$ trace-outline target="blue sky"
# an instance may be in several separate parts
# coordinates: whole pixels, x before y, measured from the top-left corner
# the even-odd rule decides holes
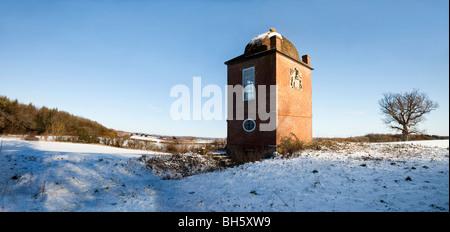
[[[417,88],[439,103],[440,108],[430,113],[420,127],[430,134],[449,135],[449,4],[447,0],[417,1],[413,0],[393,1],[382,0],[364,1],[337,0],[293,1],[81,1],[0,1],[0,94],[39,106],[53,107],[97,121],[108,127],[121,130],[167,135],[186,135],[210,137],[226,137],[226,120],[175,121],[169,116],[170,106],[176,99],[170,97],[170,89],[177,84],[192,86],[192,77],[201,76],[203,86],[213,84],[226,88],[226,68],[224,62],[243,53],[246,45],[251,39],[273,27],[294,44],[301,55],[309,53],[314,69],[312,76],[313,98],[313,137],[357,136],[372,133],[393,133],[383,125],[378,103],[384,92],[406,92]]]

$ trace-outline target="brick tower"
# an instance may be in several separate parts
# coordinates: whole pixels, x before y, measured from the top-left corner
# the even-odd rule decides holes
[[[311,73],[312,69],[309,55],[304,55],[300,58],[296,48],[290,41],[278,33],[273,29],[254,38],[247,44],[244,54],[225,62],[227,66],[228,92],[227,144],[229,149],[234,149],[246,151],[257,149],[270,149],[279,144],[282,137],[287,136],[292,132],[301,140],[307,142],[312,141],[312,128]],[[272,117],[268,120],[266,114],[262,115],[259,109],[264,107],[268,113],[272,102]],[[242,93],[230,92],[234,86],[241,86]],[[239,117],[239,104],[243,104],[244,117]],[[268,125],[270,120],[276,126],[269,129],[264,129],[264,125]],[[259,97],[261,90],[265,90],[266,96]],[[271,92],[270,86],[275,87],[275,90]],[[257,109],[256,114],[249,109]]]

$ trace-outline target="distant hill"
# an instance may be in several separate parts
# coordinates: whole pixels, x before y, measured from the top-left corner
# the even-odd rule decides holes
[[[0,134],[22,134],[43,135],[66,136],[76,136],[78,142],[84,142],[91,143],[98,142],[98,137],[103,136],[114,137],[118,134],[115,130],[109,129],[99,123],[82,117],[76,116],[64,111],[60,111],[56,108],[50,109],[46,107],[38,108],[31,103],[27,105],[18,102],[18,100],[11,100],[4,96],[0,96]]]

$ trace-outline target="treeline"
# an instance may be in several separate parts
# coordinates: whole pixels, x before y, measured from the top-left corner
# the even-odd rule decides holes
[[[367,134],[363,136],[350,137],[346,138],[318,138],[316,139],[320,141],[325,140],[329,140],[339,142],[398,142],[402,141],[402,134]],[[423,134],[413,134],[408,136],[408,141],[423,140],[448,139],[450,137],[446,136],[429,135]]]
[[[117,135],[116,131],[109,129],[94,121],[70,114],[64,111],[60,111],[56,108],[52,109],[45,107],[38,108],[31,104],[26,105],[18,102],[18,100],[11,100],[4,96],[0,96],[0,134],[21,134],[44,135],[52,135],[57,137],[68,136],[74,136],[76,142],[99,143],[99,137],[104,137],[115,138]]]

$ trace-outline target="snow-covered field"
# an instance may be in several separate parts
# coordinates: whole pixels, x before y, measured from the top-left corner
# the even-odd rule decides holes
[[[35,142],[1,138],[0,161],[0,211],[444,211],[449,212],[449,141],[428,141],[397,143],[365,144],[355,143],[341,144],[342,148],[337,150],[305,151],[299,154],[297,158],[287,159],[276,158],[225,169],[221,171],[200,174],[176,180],[163,180],[148,169],[139,158],[143,155],[162,155],[154,152],[122,149],[98,145],[77,144],[52,142]]]

